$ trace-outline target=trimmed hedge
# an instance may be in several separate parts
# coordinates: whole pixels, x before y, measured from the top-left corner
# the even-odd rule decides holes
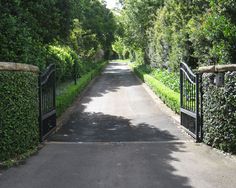
[[[30,72],[20,72],[0,71],[0,124],[0,161],[7,160],[11,158],[17,158],[21,155],[35,149],[38,145],[39,141],[38,108],[38,75]]]
[[[107,64],[109,62],[102,62],[104,63],[95,64],[98,66],[93,70],[92,70],[86,74],[83,75],[78,81],[76,85],[74,84],[69,85],[67,89],[62,93],[56,97],[56,102],[57,116],[60,116],[72,103],[79,94],[89,83],[92,79],[100,73]]]
[[[153,91],[159,96],[164,103],[174,111],[177,113],[180,113],[180,94],[174,91],[152,76],[139,69],[138,67],[132,66],[133,70],[140,79],[141,79],[150,86]]]
[[[156,79],[158,80],[172,90],[178,93],[180,93],[180,79],[179,75],[175,74],[174,72],[170,72],[167,70],[166,69],[154,68],[149,65],[143,64],[139,64],[141,65],[135,65],[135,67],[141,71],[142,71],[152,76]]]
[[[225,83],[224,87],[218,87],[211,83],[210,79],[214,78],[215,74],[209,73],[203,74],[203,88],[204,94],[203,98],[204,122],[203,126],[204,136],[204,142],[209,145],[218,149],[222,150],[226,152],[236,153],[236,72],[227,72],[225,75]]]

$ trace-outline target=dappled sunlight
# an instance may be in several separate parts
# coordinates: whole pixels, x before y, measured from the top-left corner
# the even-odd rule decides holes
[[[121,185],[121,187],[131,187],[134,185],[145,185],[149,182],[153,187],[172,187],[172,185],[179,187],[190,188],[188,177],[178,175],[175,168],[171,162],[180,160],[174,156],[178,153],[184,152],[186,136],[181,133],[170,118],[161,111],[144,89],[142,85],[132,73],[127,65],[116,63],[111,63],[103,73],[87,91],[82,99],[76,102],[68,119],[57,133],[51,136],[49,140],[52,143],[62,143],[66,144],[75,143],[82,147],[90,148],[90,155],[100,155],[102,151],[106,151],[106,160],[116,161],[117,166],[106,164],[106,169],[114,169],[122,167],[122,171],[119,175],[117,181],[117,185]],[[140,180],[140,176],[145,176],[146,179]],[[101,175],[95,175],[95,179]],[[168,177],[168,179],[164,180],[164,177]],[[112,176],[117,175],[113,172]],[[99,162],[96,166],[98,169]]]
[[[166,130],[159,130],[156,126],[148,124],[144,122],[138,123],[133,124],[131,119],[129,119],[119,116],[114,116],[101,113],[79,113],[81,114],[74,113],[71,117],[69,122],[59,130],[56,134],[52,136],[50,140],[60,141],[77,142],[127,142],[131,141],[135,142],[142,141],[171,141],[178,140],[178,137],[171,134]]]
[[[183,175],[178,175],[177,169],[171,164],[180,160],[174,156],[178,153],[185,152],[185,143],[166,130],[161,130],[155,126],[144,122],[133,124],[132,120],[118,116],[113,116],[101,113],[86,113],[84,112],[79,114],[76,113],[72,115],[69,122],[57,133],[51,137],[50,141],[54,143],[76,143],[80,144],[75,148],[80,148],[80,154],[78,158],[84,155],[94,157],[86,157],[86,161],[92,160],[90,163],[98,168],[101,161],[95,164],[91,162],[97,159],[93,155],[98,156],[105,151],[105,161],[106,169],[110,169],[114,170],[117,168],[122,169],[117,182],[120,185],[130,186],[148,182],[154,187],[172,187],[174,184],[176,187],[191,188],[188,178]],[[105,179],[99,174],[95,174],[97,175],[92,177],[91,182],[94,182],[93,178]],[[108,177],[117,176],[114,172],[108,176]],[[66,145],[66,149],[72,145]],[[141,181],[140,176],[145,177]],[[73,154],[70,162],[73,161]],[[106,178],[105,186],[108,181]],[[69,152],[68,155],[72,156]],[[85,152],[83,148],[86,148]]]

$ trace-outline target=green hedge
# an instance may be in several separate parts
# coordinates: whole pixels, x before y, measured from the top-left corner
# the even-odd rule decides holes
[[[132,66],[133,69],[137,76],[150,86],[153,91],[161,98],[164,103],[174,111],[177,113],[180,113],[180,94],[174,91],[158,80],[156,79],[152,76],[139,69],[138,67]]]
[[[32,149],[33,150],[36,148],[39,142],[38,114],[38,77],[36,74],[28,72],[16,72],[0,71],[0,124],[0,161],[7,160],[11,158],[16,158]]]
[[[148,74],[152,76],[156,79],[158,80],[172,90],[178,93],[180,93],[180,79],[179,75],[173,72],[170,72],[167,70],[166,69],[154,68],[149,65],[145,64],[135,64],[135,67],[141,71]]]
[[[107,62],[103,62],[103,63],[96,64],[96,68],[93,70],[92,70],[86,74],[83,75],[78,81],[76,85],[72,83],[72,84],[67,87],[67,89],[56,97],[56,102],[57,116],[60,116],[72,103],[79,94],[89,83],[92,79],[100,73],[107,64]]]
[[[213,74],[204,74],[203,81],[204,96],[203,100],[204,120],[203,128],[204,134],[204,142],[207,144],[219,149],[227,152],[236,153],[236,72],[227,72],[225,75],[225,83],[224,87],[218,87],[210,82],[210,78],[216,76]]]

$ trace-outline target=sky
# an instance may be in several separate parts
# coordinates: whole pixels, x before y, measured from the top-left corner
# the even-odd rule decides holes
[[[107,8],[112,9],[115,7],[116,7],[116,2],[118,1],[114,0],[105,0],[107,3]]]

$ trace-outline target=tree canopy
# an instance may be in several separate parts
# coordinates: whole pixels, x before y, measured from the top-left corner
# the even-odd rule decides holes
[[[123,30],[120,35],[125,46],[131,51],[135,52],[137,61],[148,63],[155,67],[167,68],[178,72],[179,64],[183,61],[193,67],[201,65],[236,63],[236,48],[235,44],[236,40],[236,4],[234,0],[184,0],[123,0],[124,7],[119,17]]]
[[[27,0],[14,0],[10,1],[4,0],[0,0],[0,31],[0,60],[13,62],[33,64],[37,65],[41,68],[45,67],[48,55],[48,46],[52,44],[60,44],[69,46],[79,54],[82,58],[89,59],[93,59],[95,54],[99,49],[103,49],[106,53],[108,58],[110,52],[112,43],[114,40],[114,30],[116,29],[116,25],[113,14],[110,10],[106,8],[105,4],[97,0],[41,0],[37,1]]]

